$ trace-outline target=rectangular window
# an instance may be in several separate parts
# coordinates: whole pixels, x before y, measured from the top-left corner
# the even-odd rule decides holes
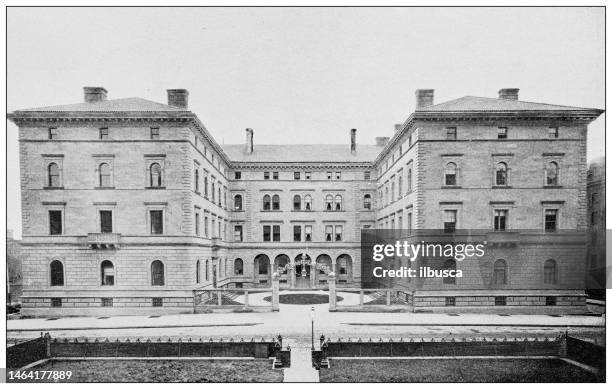
[[[300,172],[294,172],[294,180],[300,180]]]
[[[548,130],[549,139],[550,138],[558,138],[559,136],[559,131],[558,127],[550,127]]]
[[[457,134],[456,127],[447,127],[446,132],[446,139],[449,140],[456,140],[457,138]]]
[[[113,305],[113,298],[102,298],[101,301],[101,306],[104,307],[112,307]]]
[[[498,306],[506,306],[506,296],[495,296],[495,305]]]
[[[62,307],[62,299],[60,298],[51,298],[51,307]]]
[[[155,140],[159,139],[160,135],[159,128],[153,127],[151,128],[150,129],[150,139]]]
[[[274,225],[273,228],[273,241],[278,242],[280,241],[280,226],[278,225]]]
[[[159,307],[163,306],[163,298],[161,297],[153,297],[152,300],[152,306],[155,307]]]
[[[507,139],[508,131],[507,127],[498,127],[498,139]]]
[[[305,228],[305,241],[307,242],[311,242],[312,240],[312,226],[310,225],[306,225]]]
[[[241,225],[235,225],[234,228],[234,241],[238,242],[242,242],[243,240],[243,226]]]
[[[335,228],[335,241],[342,241],[343,230],[343,226],[341,225],[336,225]]]
[[[341,172],[336,172],[335,174],[335,178],[336,180],[340,180],[341,178]]]
[[[333,241],[332,237],[333,233],[333,226],[329,225],[325,226],[325,241],[327,242],[331,242]]]
[[[556,232],[557,230],[558,218],[558,210],[556,209],[546,209],[545,212],[545,232]]]
[[[273,172],[273,178],[274,180],[278,180],[279,178],[279,172]]]
[[[445,306],[455,306],[456,304],[456,302],[455,297],[445,297]]]
[[[505,231],[507,227],[507,222],[508,210],[495,210],[494,213],[494,230],[497,231]]]
[[[265,180],[269,180],[270,178],[270,172],[264,172],[264,178]]]
[[[103,233],[111,233],[113,232],[112,211],[108,210],[101,210],[99,211],[100,219],[100,232]]]
[[[163,234],[163,211],[161,210],[151,210],[150,213],[150,233],[155,235],[162,234]]]
[[[454,233],[456,229],[456,223],[457,211],[455,210],[445,210],[444,213],[444,232],[449,233]]]
[[[195,214],[195,234],[196,236],[200,236],[200,215],[199,211],[196,211]]]
[[[297,225],[293,227],[293,240],[296,242],[300,242],[301,240],[301,226]]]
[[[239,171],[235,172],[235,178],[236,180],[240,180],[241,178],[241,172],[237,172]]]
[[[56,140],[58,137],[58,129],[56,128],[49,128],[48,131],[48,139],[51,140]]]
[[[332,172],[327,172],[327,179],[330,180],[332,179]]]
[[[264,242],[268,242],[271,241],[271,226],[268,225],[264,225],[263,228],[263,240]]]
[[[100,128],[99,131],[99,139],[104,140],[104,139],[108,139],[109,135],[109,131],[108,128]]]
[[[50,235],[61,235],[63,232],[62,211],[58,210],[51,210],[50,209],[49,214]]]
[[[409,234],[411,234],[412,224],[412,214],[411,212],[407,214],[407,229]]]
[[[312,173],[310,172],[305,172],[305,178],[306,180],[310,180],[312,175]]]
[[[205,216],[204,221],[204,233],[205,237],[208,237],[209,235],[209,220],[207,216]]]
[[[557,305],[557,300],[556,296],[547,296],[546,299],[546,303],[545,301],[546,306],[553,306]]]
[[[370,171],[366,171],[365,173],[364,171],[364,180],[370,180],[371,178],[371,173]]]

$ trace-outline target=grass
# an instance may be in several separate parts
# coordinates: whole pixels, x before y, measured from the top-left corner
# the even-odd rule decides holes
[[[454,360],[446,359],[377,360],[349,360],[331,359],[330,368],[320,370],[320,382],[541,382],[603,382],[603,378],[558,359],[458,359]]]
[[[329,303],[329,295],[325,294],[279,294],[279,303],[284,304],[303,305],[318,304],[322,304]],[[271,302],[271,296],[269,296],[264,298],[264,301]],[[338,302],[343,300],[343,297],[336,296]]]
[[[60,382],[283,382],[283,371],[272,369],[272,362],[268,360],[226,360],[222,361],[198,360],[80,360],[78,361],[51,361],[30,370],[72,371],[72,376],[70,380],[64,380]],[[8,382],[55,382],[52,380],[14,380]]]

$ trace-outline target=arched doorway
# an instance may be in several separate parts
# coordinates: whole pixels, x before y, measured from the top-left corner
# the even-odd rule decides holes
[[[351,283],[353,274],[352,267],[352,258],[347,254],[343,254],[338,256],[336,262],[335,272],[337,279],[338,284],[344,284]]]
[[[254,281],[255,286],[262,285],[270,284],[271,273],[271,269],[270,260],[268,256],[264,254],[260,254],[255,257],[254,262],[254,269],[253,273]]]
[[[311,258],[306,254],[298,254],[295,258],[295,268],[294,268],[296,280],[296,288],[311,288]]]
[[[315,273],[316,281],[315,285],[318,287],[326,287],[327,285],[328,273],[333,271],[332,259],[329,255],[325,254],[320,254],[316,259],[316,269]]]
[[[279,276],[279,287],[290,287],[291,271],[290,266],[290,258],[284,254],[280,254],[275,257],[274,264],[274,272],[278,272]]]

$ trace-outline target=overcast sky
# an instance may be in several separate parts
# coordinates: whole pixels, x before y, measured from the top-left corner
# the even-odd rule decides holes
[[[349,128],[358,128],[358,143],[373,144],[375,136],[391,136],[394,124],[401,122],[415,109],[414,89],[435,88],[435,103],[469,95],[495,97],[501,87],[520,87],[520,100],[604,109],[604,8],[47,8],[8,8],[8,100],[8,110],[81,102],[83,86],[103,86],[108,90],[110,99],[136,96],[166,103],[166,88],[188,88],[190,109],[196,113],[219,143],[242,143],[246,126],[255,129],[255,143],[348,143]],[[16,127],[8,123],[8,227],[20,236],[19,178]],[[604,116],[589,127],[588,160],[604,154]]]

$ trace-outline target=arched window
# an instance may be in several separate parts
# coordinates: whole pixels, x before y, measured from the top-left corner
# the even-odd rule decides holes
[[[110,165],[107,163],[101,163],[99,166],[99,186],[102,187],[110,187],[111,185],[111,174]]]
[[[558,164],[555,162],[549,162],[547,165],[545,173],[546,177],[546,184],[549,185],[558,185],[559,179],[558,181],[559,169]]]
[[[237,211],[241,211],[242,209],[242,195],[238,194],[234,196],[234,209]]]
[[[312,197],[309,195],[305,195],[304,200],[304,206],[305,210],[309,211],[312,210]]]
[[[502,162],[501,162],[496,165],[495,184],[499,186],[506,186],[507,184],[507,167],[506,163]]]
[[[445,185],[457,185],[457,166],[455,163],[449,162],[451,163],[446,164],[445,171]]]
[[[101,264],[101,285],[111,286],[114,285],[115,273],[114,266],[112,262],[108,260],[104,260]]]
[[[340,211],[342,208],[342,196],[340,195],[336,195],[335,198],[335,209],[336,211]]]
[[[263,200],[263,210],[265,211],[269,211],[271,208],[271,199],[270,195],[264,195]]]
[[[209,279],[209,262],[210,261],[206,260],[205,265],[205,280],[208,281]]]
[[[499,285],[505,285],[507,282],[507,266],[506,261],[502,259],[498,259],[494,264],[493,274],[493,278],[494,284]]]
[[[58,164],[54,163],[50,163],[48,166],[48,186],[51,187],[59,187],[61,186],[60,181],[60,170]]]
[[[301,198],[300,196],[296,194],[293,198],[293,208],[296,212],[297,211],[301,210]]]
[[[234,262],[234,274],[237,275],[243,275],[243,260],[239,258],[236,258]]]
[[[200,269],[201,265],[200,260],[197,260],[196,265],[196,282],[198,285],[201,281]]]
[[[152,163],[150,166],[149,170],[150,176],[150,186],[153,187],[161,187],[162,185],[162,174],[161,167],[159,163]]]
[[[453,259],[449,259],[444,262],[444,270],[456,270],[456,261]],[[443,280],[443,284],[455,284],[456,282],[456,278],[454,277],[444,277]]]
[[[333,208],[333,197],[331,194],[327,194],[325,198],[326,209],[327,211],[331,211]]]
[[[164,275],[164,265],[160,260],[156,260],[152,262],[151,267],[151,284],[154,286],[162,286],[165,284]]]
[[[371,195],[369,194],[365,194],[364,196],[363,205],[364,209],[371,209],[372,204],[371,203]]]
[[[51,286],[64,286],[64,267],[61,261],[55,260],[50,263],[50,282]]]
[[[280,210],[280,196],[278,195],[273,195],[272,198],[272,209],[275,210]]]
[[[544,284],[553,285],[557,283],[557,268],[556,261],[552,259],[549,259],[545,261],[544,266]]]

